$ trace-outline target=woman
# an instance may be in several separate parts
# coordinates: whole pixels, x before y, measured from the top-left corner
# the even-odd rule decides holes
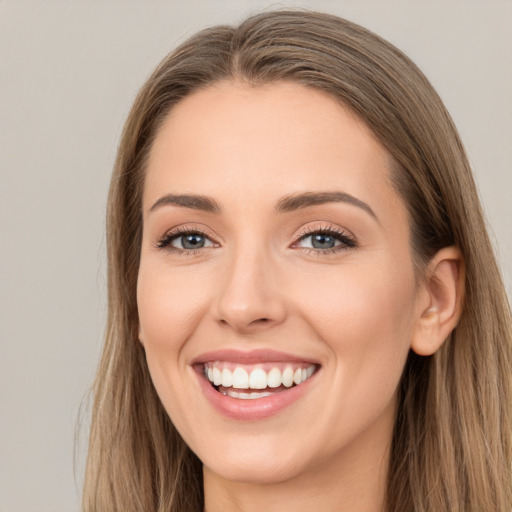
[[[359,26],[323,13],[274,12],[251,17],[238,27],[215,27],[193,36],[162,62],[139,93],[125,127],[111,185],[108,218],[109,276],[109,317],[106,343],[97,379],[84,498],[84,510],[197,511],[259,510],[436,511],[505,511],[511,508],[510,364],[511,336],[510,310],[488,237],[468,162],[453,123],[435,92],[420,71],[396,48]]]

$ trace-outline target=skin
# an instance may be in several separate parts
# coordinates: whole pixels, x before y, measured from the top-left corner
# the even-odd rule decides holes
[[[204,463],[205,506],[207,511],[325,511],[376,512],[383,504],[398,384],[410,346],[426,355],[437,349],[456,318],[457,253],[441,254],[431,266],[440,277],[433,286],[416,279],[412,261],[406,207],[390,183],[391,158],[362,121],[328,95],[290,82],[256,87],[225,81],[185,97],[172,111],[158,133],[150,155],[143,195],[144,224],[138,287],[140,333],[154,385],[170,417],[189,446]],[[306,393],[278,414],[260,421],[240,421],[224,417],[211,406],[201,391],[191,362],[204,352],[226,348],[241,350],[272,349],[317,361],[321,366]],[[336,201],[280,213],[275,207],[283,197],[306,192],[344,192],[369,205],[375,216],[356,204]],[[172,248],[156,247],[165,235],[175,229],[204,231],[208,245],[192,253],[180,251],[179,232]],[[166,194],[197,194],[214,199],[222,210],[221,214],[172,204],[153,205]],[[331,228],[354,240],[356,247],[336,246],[336,252],[312,248],[309,231]]]

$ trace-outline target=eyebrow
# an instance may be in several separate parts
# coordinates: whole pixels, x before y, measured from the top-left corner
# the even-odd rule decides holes
[[[378,222],[378,217],[369,205],[363,201],[345,192],[306,192],[308,193],[294,194],[280,199],[276,206],[276,210],[280,212],[288,212],[307,207],[335,202],[343,202],[358,207],[366,212]]]
[[[346,192],[309,192],[289,195],[282,198],[278,201],[275,208],[277,212],[285,213],[312,206],[336,202],[346,203],[357,207],[365,211],[378,222],[378,217],[369,205],[363,201],[347,193]],[[168,194],[158,199],[152,206],[149,211],[152,212],[164,206],[170,205],[204,211],[210,213],[220,214],[222,210],[220,206],[214,199],[207,196],[190,194]]]
[[[170,205],[175,206],[199,210],[212,213],[221,213],[221,209],[218,203],[213,199],[207,196],[188,194],[181,194],[177,195],[173,194],[168,194],[158,199],[148,211],[152,212],[161,207]]]

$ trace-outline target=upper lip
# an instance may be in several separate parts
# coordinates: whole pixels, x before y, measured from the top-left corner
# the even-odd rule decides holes
[[[311,364],[319,364],[318,361],[310,358],[269,349],[258,349],[247,351],[242,351],[238,349],[229,349],[227,348],[208,352],[202,354],[193,360],[191,364],[202,364],[214,361],[226,361],[243,364],[254,364],[270,362],[305,362]]]

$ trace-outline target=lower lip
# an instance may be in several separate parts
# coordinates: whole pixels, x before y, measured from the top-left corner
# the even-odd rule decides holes
[[[202,392],[217,412],[231,419],[242,421],[252,421],[265,419],[276,415],[284,409],[299,399],[307,392],[311,385],[311,381],[316,375],[316,371],[311,377],[301,384],[266,397],[251,399],[239,399],[224,395],[216,390],[202,374],[197,374]]]

